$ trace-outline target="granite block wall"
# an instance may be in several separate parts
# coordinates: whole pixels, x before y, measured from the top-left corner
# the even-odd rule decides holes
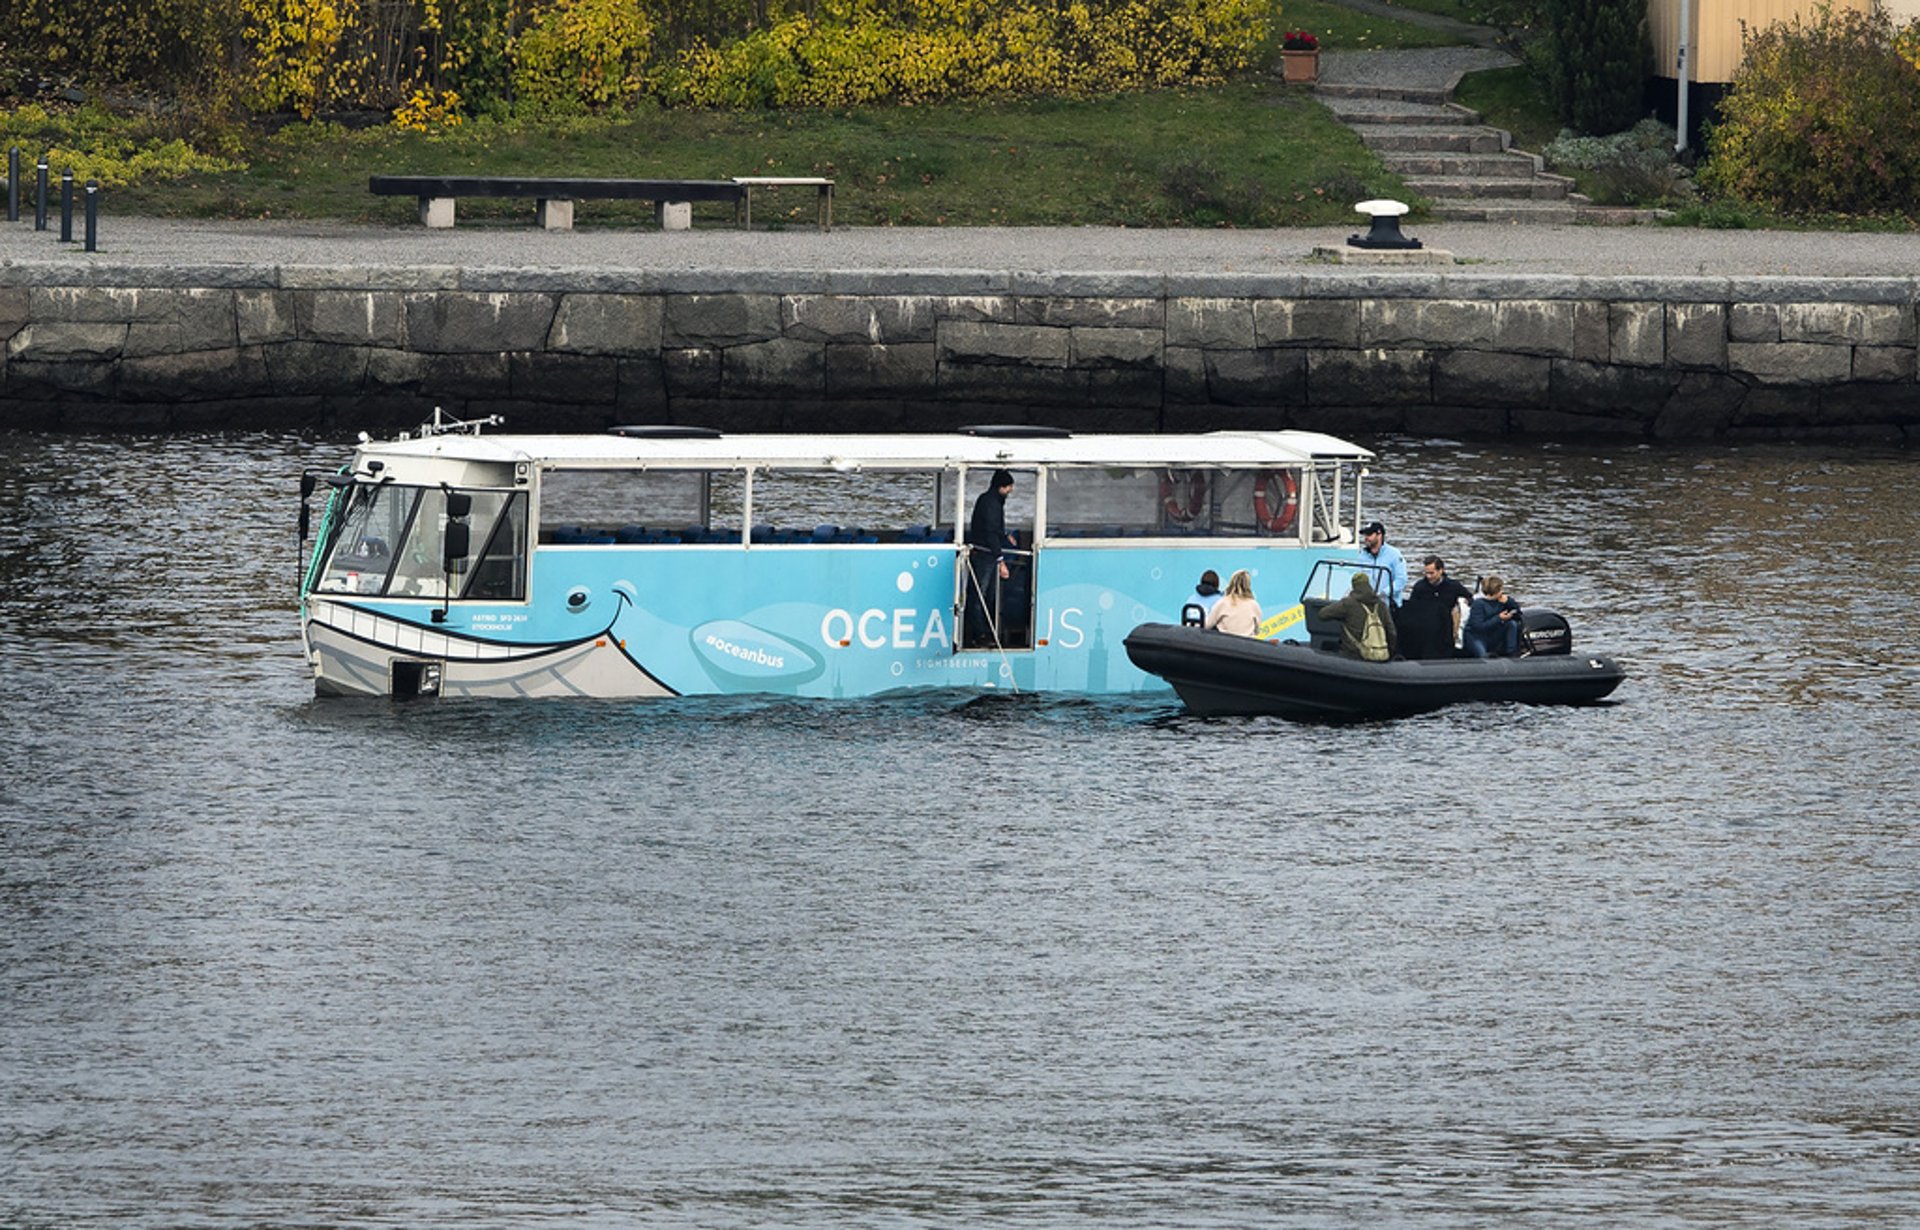
[[[1639,438],[1852,436],[1902,440],[1920,428],[1916,279],[1608,278],[1334,270],[1292,275],[1193,276],[919,272],[856,274],[687,273],[246,267],[162,268],[0,265],[0,428],[341,426],[372,430],[415,425],[437,405],[460,417],[501,413],[516,430],[594,430],[619,422],[693,422],[740,430],[936,430],[979,421],[1039,421],[1088,430],[1201,430],[1217,427],[1297,427],[1333,432],[1600,433]]]

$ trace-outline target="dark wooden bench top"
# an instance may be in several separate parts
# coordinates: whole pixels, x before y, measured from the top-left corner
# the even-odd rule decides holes
[[[662,201],[742,201],[748,189],[730,180],[664,180],[502,176],[430,176],[378,175],[369,178],[369,191],[376,195],[412,196],[425,198],[492,197],[527,197],[547,199],[632,199]]]

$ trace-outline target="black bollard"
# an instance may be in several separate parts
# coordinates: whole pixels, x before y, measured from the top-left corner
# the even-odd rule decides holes
[[[43,231],[48,229],[48,184],[49,166],[44,153],[38,161],[36,169],[36,204],[35,231]]]
[[[72,226],[73,218],[73,172],[69,168],[61,173],[61,217],[60,242],[70,244],[73,240]]]
[[[8,160],[8,169],[6,195],[7,221],[16,223],[19,219],[19,153],[18,146],[9,147]]]
[[[97,248],[97,218],[98,182],[90,179],[85,186],[85,234],[84,251],[95,252]]]

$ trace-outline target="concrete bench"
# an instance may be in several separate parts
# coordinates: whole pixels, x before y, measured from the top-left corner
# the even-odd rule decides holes
[[[729,201],[737,205],[745,199],[748,187],[730,180],[664,180],[486,176],[385,176],[370,176],[369,191],[376,195],[417,197],[423,226],[448,229],[454,225],[455,199],[462,197],[532,198],[538,202],[537,223],[546,230],[571,229],[576,199],[619,199],[650,200],[656,203],[656,217],[664,229],[688,229],[691,224],[691,201]]]
[[[816,188],[818,193],[818,218],[820,230],[826,231],[831,229],[833,179],[818,177],[792,177],[751,176],[747,177],[733,177],[732,182],[745,189],[745,196],[740,206],[746,228],[751,229],[752,188],[757,187],[808,186]]]

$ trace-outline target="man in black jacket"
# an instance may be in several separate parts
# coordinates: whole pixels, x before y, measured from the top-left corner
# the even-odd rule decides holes
[[[1402,651],[1410,659],[1439,659],[1453,656],[1460,615],[1460,599],[1471,601],[1473,594],[1468,587],[1447,575],[1445,562],[1435,554],[1424,559],[1423,576],[1414,583],[1396,618],[1400,627]]]
[[[1005,505],[1014,485],[1013,475],[1001,468],[994,472],[986,489],[975,501],[966,537],[972,581],[967,594],[966,645],[977,647],[992,646],[996,641],[989,613],[1001,610],[1001,586],[1011,575],[1004,552],[1017,546],[1016,538],[1005,527]]]

